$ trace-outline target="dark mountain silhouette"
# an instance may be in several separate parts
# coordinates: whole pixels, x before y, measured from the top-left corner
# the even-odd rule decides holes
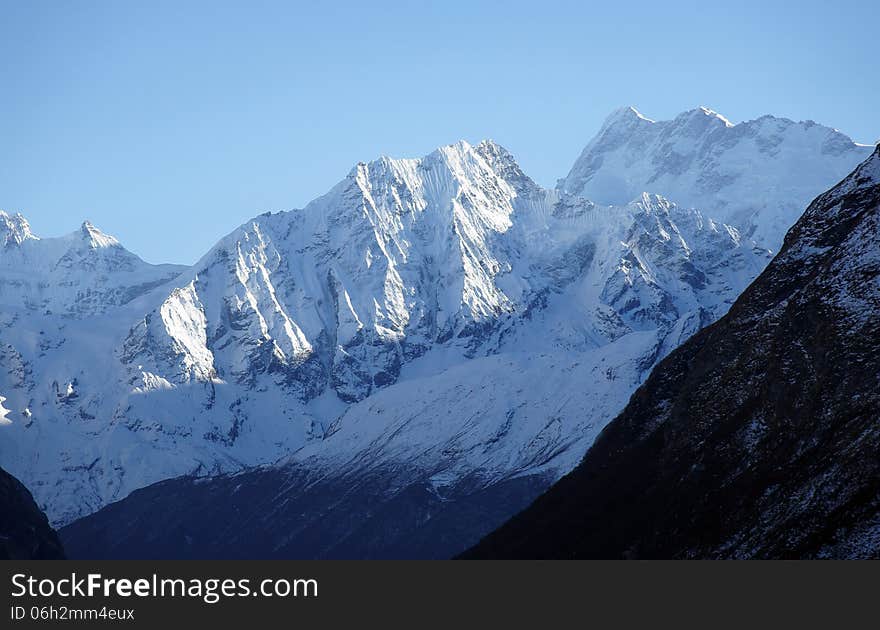
[[[0,560],[49,559],[63,559],[64,556],[59,538],[49,524],[46,516],[35,503],[29,491],[16,479],[0,468]]]

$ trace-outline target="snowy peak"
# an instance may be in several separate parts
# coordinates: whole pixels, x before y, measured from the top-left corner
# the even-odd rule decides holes
[[[518,202],[517,189],[540,191],[519,169],[509,152],[489,141],[474,147],[463,141],[442,147],[420,159],[383,158],[357,164],[345,180],[301,210],[254,218],[220,242],[192,271],[185,301],[176,292],[132,331],[123,351],[126,362],[175,385],[215,378],[243,384],[264,378],[307,401],[331,387],[343,401],[359,400],[396,379],[402,365],[440,342],[475,351],[504,317],[525,306],[521,296],[528,284],[523,277],[509,280],[513,290],[502,287],[521,248],[521,235],[510,232]]]
[[[838,131],[809,121],[797,123],[787,119],[770,116],[735,124],[709,108],[701,107],[681,114],[669,121],[651,121],[632,107],[613,112],[594,139],[590,141],[566,178],[558,183],[559,190],[604,204],[622,205],[646,192],[661,194],[682,206],[700,208],[725,223],[738,226],[744,234],[773,250],[778,250],[786,231],[797,219],[808,202],[841,179],[870,154],[870,148],[856,143]]]
[[[184,268],[176,265],[150,265],[122,247],[117,239],[106,234],[87,221],[76,231],[61,237],[39,238],[33,235],[25,218],[21,214],[11,215],[0,212],[0,301],[2,305],[46,314],[59,313],[76,317],[105,312],[109,308],[124,304],[178,275]]]
[[[655,121],[645,116],[634,106],[626,106],[613,111],[605,120],[602,126],[602,130],[607,130],[615,127],[636,125],[644,123],[654,123]]]
[[[592,139],[583,152],[579,162],[593,155],[595,148],[600,147],[607,149],[618,146],[626,142],[629,138],[652,133],[655,121],[641,114],[635,107],[629,106],[617,109],[607,117],[596,136]],[[566,179],[559,180],[559,188],[571,193],[570,186],[566,184]]]
[[[683,113],[676,117],[676,120],[685,125],[690,124],[700,127],[715,126],[720,125],[727,128],[735,126],[729,120],[719,113],[705,106],[701,106],[692,110]]]
[[[19,245],[28,239],[37,239],[31,232],[29,224],[23,215],[19,213],[11,215],[0,209],[0,246],[5,247]]]
[[[479,143],[473,150],[482,157],[495,173],[510,184],[520,197],[540,194],[540,187],[529,177],[523,172],[513,156],[507,149],[490,139],[486,139]]]
[[[83,271],[96,271],[100,269],[107,273],[132,271],[138,268],[150,266],[133,253],[124,248],[116,238],[105,233],[88,221],[84,221],[78,230],[61,237],[41,239],[33,245],[40,248],[50,270],[71,269],[77,268]]]
[[[85,244],[92,249],[97,249],[113,247],[122,247],[116,238],[105,233],[94,226],[90,221],[86,220],[81,226],[80,230],[80,234]]]

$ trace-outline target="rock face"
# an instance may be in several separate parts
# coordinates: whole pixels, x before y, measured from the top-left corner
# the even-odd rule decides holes
[[[0,560],[21,560],[64,559],[64,554],[57,535],[49,525],[47,517],[37,506],[30,493],[20,482],[0,468]]]
[[[880,558],[880,341],[880,148],[838,186],[818,197],[789,232],[781,252],[719,322],[703,330],[664,360],[590,449],[582,464],[517,517],[482,541],[466,557],[615,558]]]
[[[560,189],[605,204],[625,203],[644,191],[660,193],[683,206],[709,209],[717,220],[739,227],[744,235],[775,252],[779,250],[785,234],[812,199],[848,173],[871,153],[873,146],[857,144],[839,131],[809,121],[797,123],[787,119],[769,116],[734,124],[716,112],[704,107],[685,112],[670,121],[652,121],[630,106],[619,110],[609,117],[597,136],[588,144],[566,178],[559,182]]]

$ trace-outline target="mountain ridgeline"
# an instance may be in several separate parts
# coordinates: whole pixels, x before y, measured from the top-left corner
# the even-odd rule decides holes
[[[781,252],[719,322],[701,331],[658,365],[624,410],[597,439],[582,463],[536,502],[465,555],[474,558],[880,558],[880,338],[880,146],[871,157],[834,188],[816,199],[788,234]]]
[[[735,125],[703,107],[666,122],[652,122],[631,108],[614,113],[556,189],[542,188],[525,174],[508,151],[492,141],[447,145],[419,159],[384,158],[356,165],[337,186],[302,209],[257,216],[225,237],[192,267],[149,266],[89,223],[67,238],[39,239],[21,215],[0,214],[0,463],[25,482],[63,535],[71,556],[213,557],[448,557],[477,542],[577,465],[603,427],[616,416],[659,361],[704,327],[722,317],[778,250],[776,223],[793,224],[800,209],[871,153],[829,127],[768,117]],[[761,163],[761,181],[749,169]]]

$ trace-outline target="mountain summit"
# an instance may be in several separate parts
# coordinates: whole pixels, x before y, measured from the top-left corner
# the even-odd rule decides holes
[[[31,232],[29,224],[23,215],[19,213],[11,215],[0,209],[0,238],[4,247],[20,246],[26,240],[35,238]]]
[[[744,235],[777,252],[786,232],[810,200],[844,176],[871,153],[873,147],[856,143],[838,131],[809,121],[801,122],[770,116],[735,124],[711,109],[702,107],[685,112],[668,121],[652,121],[630,106],[613,112],[592,141],[587,145],[567,176],[558,183],[559,189],[604,204],[624,204],[645,192],[658,193],[686,207],[710,208],[716,219],[739,227]]]
[[[80,318],[102,313],[110,307],[124,304],[178,275],[185,268],[175,265],[150,265],[123,247],[117,239],[104,233],[87,221],[76,232],[57,238],[39,238],[32,233],[25,217],[20,214],[11,215],[0,211],[0,296],[0,304],[9,312],[19,309],[32,313],[54,313]]]

